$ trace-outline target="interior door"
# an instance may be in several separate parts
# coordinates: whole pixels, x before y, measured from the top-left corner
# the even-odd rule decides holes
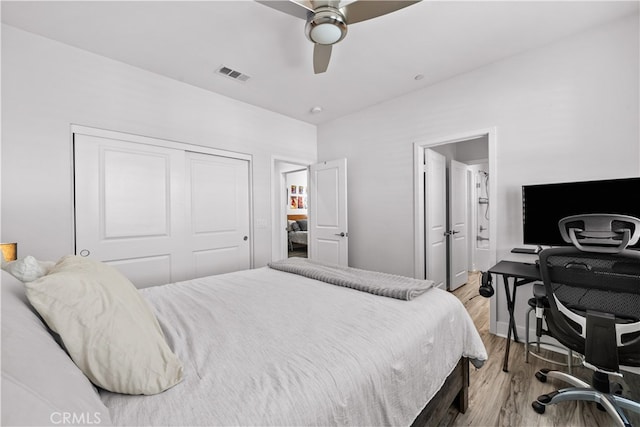
[[[308,258],[332,264],[346,266],[348,265],[348,238],[347,205],[347,164],[346,159],[339,159],[309,166],[309,233]]]
[[[184,163],[184,153],[178,150],[99,137],[75,134],[74,140],[76,247],[76,254],[103,261],[116,267],[138,287],[167,283],[180,279],[187,273],[180,261],[180,254],[183,247],[182,230],[184,222],[182,192]]]
[[[468,259],[467,214],[468,198],[467,191],[467,166],[463,163],[451,160],[449,171],[449,186],[448,190],[449,206],[449,225],[448,229],[449,237],[449,282],[448,286],[449,290],[453,290],[461,286],[467,282],[468,278]]]
[[[195,277],[199,277],[246,269],[250,268],[250,246],[249,237],[250,233],[249,202],[249,161],[191,152],[186,152],[186,191],[187,245],[190,255],[190,261]]]
[[[447,273],[447,257],[446,238],[447,234],[446,197],[446,157],[430,149],[425,149],[425,206],[426,278],[434,281],[436,286],[442,289],[446,289]]]

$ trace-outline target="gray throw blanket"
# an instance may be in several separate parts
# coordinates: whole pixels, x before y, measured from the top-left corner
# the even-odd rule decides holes
[[[304,258],[290,258],[274,262],[267,263],[270,268],[295,274],[336,285],[346,287],[376,295],[405,300],[409,300],[422,294],[434,286],[434,282],[429,280],[422,280],[396,275],[322,263]]]

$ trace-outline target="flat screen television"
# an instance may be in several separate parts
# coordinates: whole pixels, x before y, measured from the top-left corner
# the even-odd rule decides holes
[[[565,246],[570,245],[562,239],[558,226],[558,221],[566,216],[582,214],[617,214],[633,216],[640,218],[640,178],[631,178],[531,185],[522,185],[523,229],[523,244],[546,246]],[[640,248],[640,242],[638,242],[633,248]]]

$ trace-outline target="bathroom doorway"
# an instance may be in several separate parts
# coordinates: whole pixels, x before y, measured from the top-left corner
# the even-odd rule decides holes
[[[469,273],[487,270],[495,261],[494,201],[490,190],[495,179],[491,172],[495,138],[492,129],[431,142],[415,144],[416,165],[416,277],[432,279],[443,288],[452,290],[464,283]],[[465,184],[460,184],[461,174],[466,177]]]

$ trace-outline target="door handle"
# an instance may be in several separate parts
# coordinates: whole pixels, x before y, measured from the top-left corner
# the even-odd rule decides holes
[[[346,236],[346,233],[342,232],[338,234],[334,234],[337,236],[344,237]]]

